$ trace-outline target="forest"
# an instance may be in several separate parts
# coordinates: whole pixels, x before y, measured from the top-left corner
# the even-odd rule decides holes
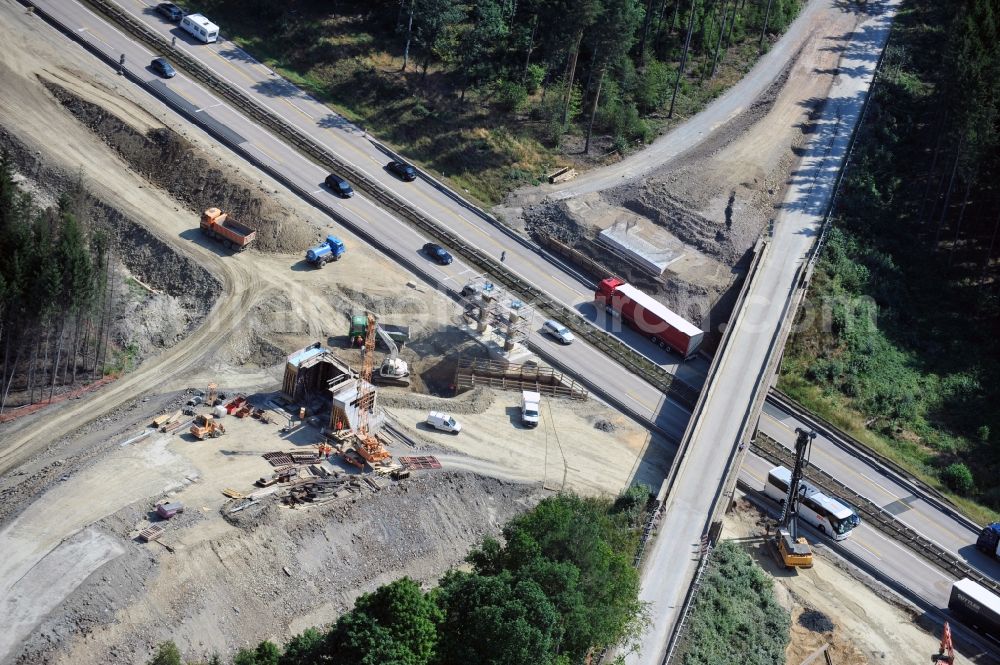
[[[495,203],[517,185],[537,182],[552,165],[590,153],[594,159],[619,155],[649,141],[676,121],[688,117],[742,76],[757,58],[785,29],[800,9],[801,0],[345,0],[333,3],[311,0],[191,0],[183,4],[204,11],[222,26],[222,31],[270,66],[407,155],[447,176],[484,203]]]
[[[50,399],[58,387],[76,385],[102,376],[109,361],[108,337],[111,326],[110,307],[113,297],[109,290],[114,281],[107,279],[112,268],[107,240],[103,233],[91,231],[79,213],[86,194],[79,184],[62,194],[56,206],[42,209],[16,185],[13,165],[9,154],[0,155],[0,261],[0,398],[0,415],[8,407]]]
[[[948,4],[930,0],[907,0],[896,20],[833,215],[833,228],[817,268],[805,311],[824,313],[799,326],[784,359],[780,387],[801,402],[907,467],[932,484],[950,491],[970,515],[984,522],[997,519],[1000,501],[1000,221],[1000,0],[962,0]]]
[[[401,578],[357,599],[353,608],[328,627],[303,631],[281,647],[269,641],[239,651],[231,661],[233,665],[464,665],[575,665],[605,646],[630,644],[644,627],[645,609],[638,599],[639,576],[632,564],[645,518],[649,489],[636,485],[616,499],[582,498],[568,493],[544,499],[534,509],[509,521],[503,529],[503,543],[488,537],[466,557],[471,570],[450,570],[430,592],[409,578]],[[161,644],[149,665],[182,665],[181,653],[173,641]],[[222,663],[221,657],[214,656],[209,664]]]

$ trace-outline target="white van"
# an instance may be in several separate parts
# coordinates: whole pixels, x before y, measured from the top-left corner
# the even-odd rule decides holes
[[[184,17],[180,23],[180,27],[189,33],[197,39],[205,43],[212,43],[217,41],[219,32],[219,27],[201,14],[191,14]]]
[[[426,424],[436,429],[454,434],[458,434],[462,428],[461,424],[457,421],[449,414],[441,412],[432,411],[427,414]]]

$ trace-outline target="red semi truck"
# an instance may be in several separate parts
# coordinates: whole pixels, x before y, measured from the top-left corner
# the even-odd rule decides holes
[[[619,316],[658,345],[681,354],[687,359],[696,353],[703,340],[703,331],[648,295],[616,276],[601,281],[595,294],[595,302],[599,307],[603,307],[614,316]]]
[[[239,223],[232,219],[218,208],[213,207],[206,210],[202,216],[200,224],[202,232],[224,243],[230,249],[241,251],[255,241],[256,231],[249,227]]]

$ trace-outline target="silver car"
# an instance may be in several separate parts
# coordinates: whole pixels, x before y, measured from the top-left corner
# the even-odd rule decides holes
[[[554,320],[547,320],[543,325],[543,331],[549,334],[561,343],[565,345],[572,343],[575,338],[572,332],[565,326]]]

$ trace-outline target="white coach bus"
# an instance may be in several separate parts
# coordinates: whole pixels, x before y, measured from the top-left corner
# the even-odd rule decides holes
[[[853,510],[836,499],[818,491],[806,482],[800,482],[800,498],[798,504],[798,517],[835,540],[845,540],[860,523],[860,518]],[[785,501],[791,479],[791,471],[781,465],[769,471],[763,493],[781,504]]]

